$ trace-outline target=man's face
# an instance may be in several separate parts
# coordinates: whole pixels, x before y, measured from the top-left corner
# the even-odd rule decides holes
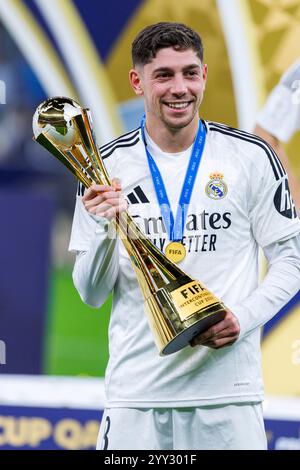
[[[147,120],[158,123],[160,122],[170,129],[179,129],[187,126],[195,117],[198,119],[198,110],[202,100],[205,86],[207,71],[207,66],[203,65],[193,49],[189,49],[182,51],[177,51],[172,48],[159,49],[156,56],[150,63],[143,66],[138,66],[136,71],[131,71],[130,77],[132,86],[137,94],[144,95]]]

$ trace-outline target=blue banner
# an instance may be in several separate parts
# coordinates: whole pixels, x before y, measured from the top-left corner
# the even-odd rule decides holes
[[[103,411],[61,408],[18,407],[4,406],[0,406],[0,450],[82,450],[95,449],[99,427]]]

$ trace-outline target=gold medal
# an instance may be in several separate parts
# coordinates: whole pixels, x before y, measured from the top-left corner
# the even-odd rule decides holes
[[[165,252],[165,256],[171,261],[175,263],[179,263],[180,262],[185,258],[186,254],[186,250],[182,243],[174,241],[169,243],[166,247]]]

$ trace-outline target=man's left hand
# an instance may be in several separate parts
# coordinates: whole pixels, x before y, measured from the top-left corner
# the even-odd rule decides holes
[[[191,346],[201,345],[217,349],[233,344],[238,338],[240,333],[240,328],[239,323],[237,319],[231,311],[227,311],[226,315],[223,320],[222,320],[197,336],[191,341]]]

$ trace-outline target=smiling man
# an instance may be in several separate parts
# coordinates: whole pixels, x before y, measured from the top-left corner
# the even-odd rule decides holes
[[[98,442],[98,449],[266,449],[266,444],[261,403],[263,399],[260,353],[260,328],[298,291],[300,284],[300,224],[289,192],[286,174],[276,154],[262,139],[225,125],[198,119],[207,77],[207,67],[204,63],[202,41],[196,32],[182,24],[164,22],[149,26],[139,33],[132,45],[133,67],[129,74],[130,82],[135,93],[145,99],[145,114],[140,127],[103,146],[101,152],[110,176],[122,178],[122,192],[120,181],[114,178],[112,186],[94,185],[85,192],[78,190],[70,248],[76,255],[73,277],[76,288],[85,302],[96,307],[101,306],[113,289],[114,297],[109,330],[110,356],[106,374],[106,389],[107,403],[100,430]],[[184,256],[179,266],[194,279],[199,279],[227,306],[226,317],[194,339],[192,345],[166,357],[159,357],[143,308],[143,299],[127,253],[122,245],[108,234],[112,219],[128,208],[132,216],[155,244],[165,253],[168,243],[176,242]],[[258,287],[258,246],[263,248],[269,263],[269,271],[263,283]]]
[[[136,67],[130,71],[130,81],[134,90],[137,95],[144,96],[147,121],[146,127],[150,137],[155,137],[155,141],[162,150],[168,152],[178,152],[186,150],[193,143],[199,124],[198,110],[202,101],[206,82],[207,66],[202,63],[202,47],[198,52],[192,49],[184,50],[176,48],[165,48],[159,50],[150,63],[142,64],[136,58]]]

